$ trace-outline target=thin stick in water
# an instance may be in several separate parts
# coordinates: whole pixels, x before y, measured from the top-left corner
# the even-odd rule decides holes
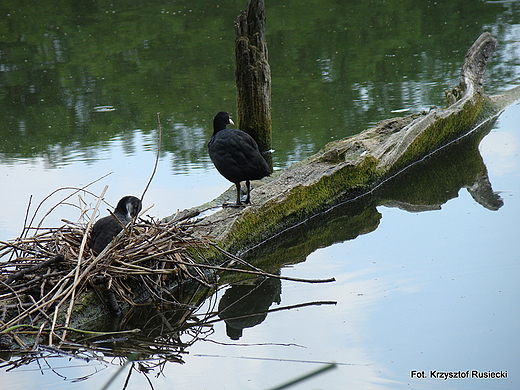
[[[141,203],[144,199],[144,197],[155,175],[157,168],[160,154],[162,139],[162,130],[160,118],[160,113],[157,113],[158,132],[157,149],[156,157],[153,170],[150,178],[141,196]]]

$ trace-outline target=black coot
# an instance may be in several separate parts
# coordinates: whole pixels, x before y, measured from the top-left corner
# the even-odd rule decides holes
[[[115,209],[114,214],[120,222],[120,223],[111,215],[99,219],[94,225],[91,233],[90,246],[96,253],[100,253],[121,230],[123,229],[121,225],[126,226],[132,219],[138,215],[142,208],[141,200],[134,196],[126,196],[120,199]]]
[[[241,191],[240,182],[246,181],[247,193],[245,203],[250,203],[250,180],[258,180],[270,175],[271,172],[267,163],[260,153],[257,143],[249,134],[243,131],[235,129],[226,129],[227,124],[234,124],[230,118],[228,112],[219,112],[214,119],[214,132],[208,144],[208,149],[210,157],[215,166],[221,175],[231,182],[235,183],[237,192],[236,204],[241,205]]]

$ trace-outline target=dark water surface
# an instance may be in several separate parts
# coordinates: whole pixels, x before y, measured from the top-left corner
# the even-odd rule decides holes
[[[305,278],[337,278],[335,283],[321,285],[270,281],[220,290],[196,312],[204,313],[246,295],[244,310],[276,308],[317,301],[337,301],[336,305],[307,306],[275,312],[240,323],[214,322],[213,333],[187,347],[184,364],[156,360],[142,364],[163,363],[146,375],[134,371],[126,388],[185,389],[267,389],[335,361],[339,366],[297,387],[303,389],[365,388],[370,389],[515,389],[520,383],[520,286],[520,243],[518,235],[520,180],[520,105],[510,106],[491,128],[426,161],[371,196],[319,216],[247,256],[263,265],[294,264],[281,269],[281,275]],[[110,175],[89,188],[97,194],[108,184],[107,199],[114,205],[123,194],[140,195],[154,167],[159,111],[164,134],[158,170],[144,204],[155,205],[148,214],[160,217],[213,199],[229,186],[211,165],[205,149],[215,111],[235,111],[233,22],[246,1],[99,2],[91,1],[2,2],[0,9],[0,240],[12,239],[20,233],[29,199],[33,195],[31,210],[50,193],[58,188],[83,186],[112,171]],[[279,170],[316,152],[329,141],[357,133],[380,120],[443,105],[443,90],[455,85],[466,49],[484,31],[490,31],[499,40],[486,74],[486,92],[493,95],[520,84],[520,3],[514,1],[389,1],[280,1],[267,5],[267,32],[273,87],[274,164]],[[119,368],[120,360],[57,357],[50,353],[38,361],[0,374],[3,389],[100,389]],[[440,379],[411,377],[414,370],[429,377],[431,372],[507,371],[507,379]],[[59,226],[61,218],[78,220],[78,210],[65,206],[45,219],[44,226]],[[500,193],[503,204],[474,190],[487,173],[493,190]],[[71,191],[63,189],[46,201],[37,219]],[[126,366],[109,389],[122,389],[129,370]]]

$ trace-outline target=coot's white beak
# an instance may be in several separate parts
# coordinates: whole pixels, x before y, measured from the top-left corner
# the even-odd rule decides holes
[[[231,118],[229,118],[229,124],[231,125],[235,125]]]

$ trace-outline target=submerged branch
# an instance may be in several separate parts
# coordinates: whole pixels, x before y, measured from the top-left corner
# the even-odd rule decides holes
[[[219,266],[215,266],[204,264],[198,264],[199,267],[221,271],[242,273],[278,279],[291,281],[309,283],[327,283],[336,281],[336,278],[318,279],[313,279],[297,278],[285,276],[277,275],[269,273],[263,271],[249,270]],[[187,263],[179,262],[179,264],[190,265]]]

